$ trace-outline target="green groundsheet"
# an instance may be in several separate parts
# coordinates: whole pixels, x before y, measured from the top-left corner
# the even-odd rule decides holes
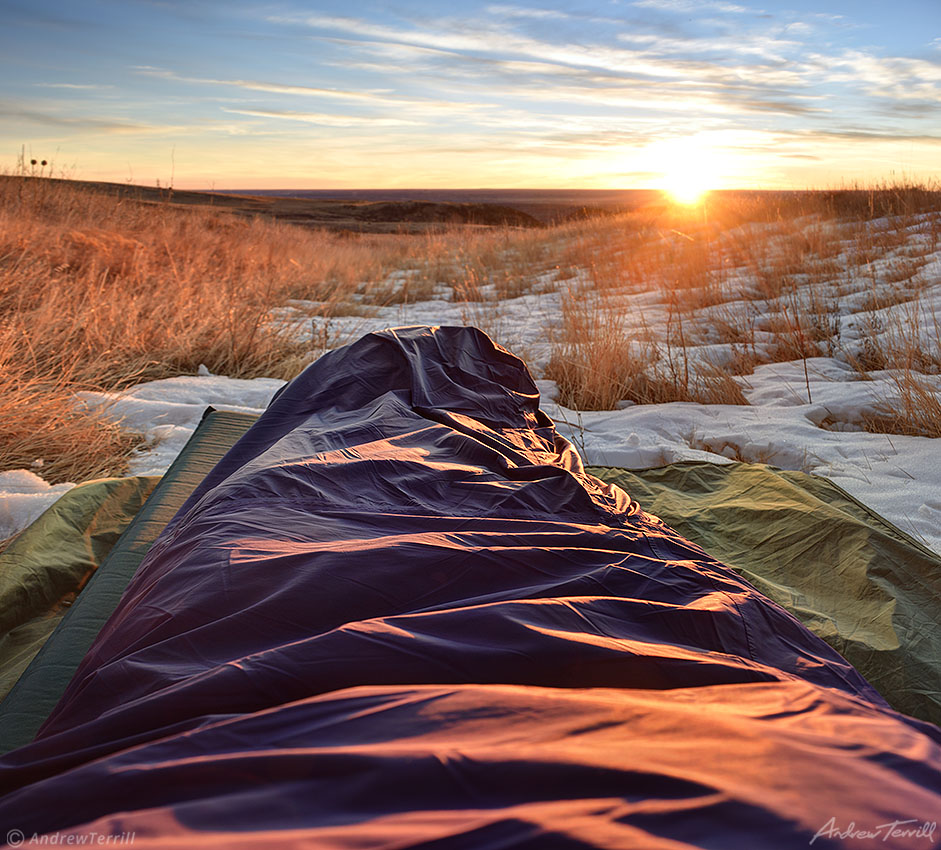
[[[135,477],[87,482],[65,493],[24,532],[12,541],[0,555],[0,700],[6,695],[51,634],[85,585],[106,557],[159,481],[159,477]]]

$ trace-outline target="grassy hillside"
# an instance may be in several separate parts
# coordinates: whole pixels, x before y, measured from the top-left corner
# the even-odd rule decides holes
[[[49,192],[59,189],[78,189],[118,201],[183,210],[202,207],[207,212],[229,212],[249,219],[257,217],[314,228],[345,232],[400,233],[423,233],[448,227],[485,227],[490,226],[541,227],[544,223],[519,208],[493,203],[467,203],[408,199],[388,200],[288,197],[265,193],[255,195],[226,192],[203,192],[126,184],[17,176],[0,176],[0,181],[14,186],[40,180]]]
[[[919,299],[938,277],[928,264],[941,238],[941,191],[925,186],[890,186],[842,192],[719,194],[702,208],[684,209],[660,201],[627,214],[582,219],[548,228],[522,228],[522,217],[499,227],[442,226],[452,210],[358,208],[356,230],[371,215],[435,215],[435,228],[418,233],[368,233],[297,224],[300,207],[284,201],[205,195],[55,180],[0,178],[0,469],[29,467],[41,459],[43,476],[53,482],[120,472],[139,440],[77,408],[73,394],[80,389],[112,389],[159,377],[194,373],[201,363],[218,375],[289,377],[336,339],[326,339],[326,320],[435,298],[468,304],[467,319],[485,327],[501,301],[530,293],[559,292],[560,308],[545,332],[553,348],[544,373],[559,382],[562,403],[578,408],[610,408],[622,400],[744,403],[732,373],[747,374],[756,363],[838,353],[864,376],[877,367],[896,369],[911,409],[886,415],[871,427],[941,436],[941,406],[932,387],[918,377],[941,369],[937,322]],[[636,322],[625,321],[653,285],[668,309],[667,339],[638,336]],[[835,317],[844,298],[856,299],[863,331],[850,341],[841,338]],[[710,340],[731,347],[736,357],[721,363],[685,356],[690,347]],[[274,320],[287,305],[310,322],[306,330]]]

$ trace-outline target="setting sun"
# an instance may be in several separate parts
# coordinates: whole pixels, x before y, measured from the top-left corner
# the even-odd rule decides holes
[[[662,188],[674,202],[684,205],[696,205],[710,189],[714,188],[707,176],[697,172],[693,167],[678,169],[666,176],[662,184]]]
[[[691,138],[665,141],[651,146],[648,152],[648,166],[652,172],[661,175],[656,185],[678,204],[689,205],[697,204],[708,191],[721,188],[731,164],[723,162],[719,153],[710,145],[701,139]]]

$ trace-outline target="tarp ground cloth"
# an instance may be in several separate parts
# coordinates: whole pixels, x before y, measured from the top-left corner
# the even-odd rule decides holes
[[[0,701],[4,698],[51,634],[125,528],[140,509],[159,479],[146,477],[131,477],[99,480],[82,484],[65,493],[23,534],[13,540],[0,554]]]
[[[537,390],[524,366],[472,328],[413,328],[377,333],[324,357],[284,388],[265,413],[199,486],[152,548],[35,742],[0,759],[0,831],[135,834],[135,846],[529,847],[752,848],[815,847],[930,847],[927,828],[941,810],[941,731],[895,712],[841,656],[729,569],[643,511],[621,490],[586,474],[577,455],[538,410]],[[880,828],[904,820],[913,828],[884,841]],[[871,841],[849,833],[850,825],[879,834]]]

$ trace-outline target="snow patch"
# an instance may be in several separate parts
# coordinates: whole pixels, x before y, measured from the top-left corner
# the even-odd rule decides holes
[[[50,485],[38,475],[28,470],[14,470],[0,473],[0,541],[17,533],[34,521],[63,494],[76,485],[69,483]]]

